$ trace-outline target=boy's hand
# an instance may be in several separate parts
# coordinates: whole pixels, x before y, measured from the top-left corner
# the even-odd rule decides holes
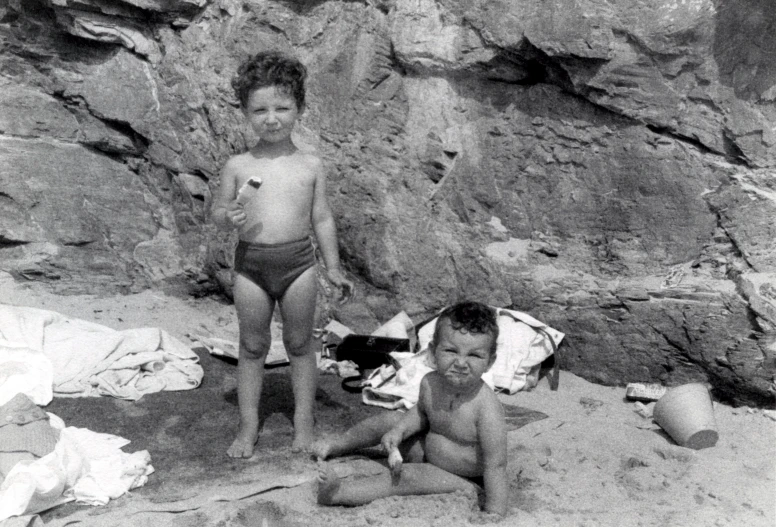
[[[397,479],[400,475],[403,463],[403,459],[400,452],[398,448],[395,448],[389,452],[388,463],[391,474],[394,479]]]
[[[401,431],[394,428],[382,436],[381,440],[381,444],[384,449],[386,453],[390,455],[393,451],[397,451],[403,439],[403,435]]]
[[[240,204],[237,200],[233,200],[227,205],[226,210],[226,216],[229,221],[236,227],[242,227],[247,221],[247,215],[242,204]]]
[[[337,269],[333,270],[327,270],[327,276],[329,281],[340,290],[340,295],[339,302],[344,303],[353,298],[355,287],[353,282],[347,279],[341,271]]]

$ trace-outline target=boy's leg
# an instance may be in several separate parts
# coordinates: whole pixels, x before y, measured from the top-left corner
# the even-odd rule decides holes
[[[295,402],[293,452],[307,450],[313,442],[314,432],[314,417],[313,412],[317,382],[317,363],[312,336],[317,296],[317,281],[316,268],[313,266],[300,275],[287,289],[279,303],[283,324],[283,340],[291,365],[291,378]]]
[[[316,457],[321,460],[353,452],[361,449],[379,445],[382,437],[401,420],[403,413],[396,411],[387,411],[375,415],[357,423],[345,432],[317,441],[313,446],[312,450]]]
[[[324,464],[319,473],[318,484],[318,503],[328,505],[362,505],[380,498],[397,495],[416,495],[450,493],[460,490],[465,491],[476,491],[475,485],[467,480],[428,463],[412,463],[403,465],[400,476],[395,481],[387,468],[379,474],[362,477],[339,479],[330,466]]]
[[[248,279],[236,274],[233,289],[234,301],[237,312],[239,325],[238,391],[238,402],[240,417],[239,432],[227,452],[230,457],[245,458],[252,456],[259,431],[259,404],[263,384],[264,364],[271,343],[270,326],[274,303],[264,290]]]

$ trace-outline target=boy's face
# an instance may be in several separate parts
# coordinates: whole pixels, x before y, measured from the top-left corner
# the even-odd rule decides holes
[[[273,86],[257,88],[250,95],[244,111],[245,115],[257,136],[263,141],[273,143],[285,140],[289,138],[296,122],[303,112],[303,108],[298,108],[294,97]]]
[[[437,366],[437,370],[452,387],[463,391],[478,385],[481,377],[490,367],[495,362],[496,356],[491,350],[493,342],[493,336],[488,334],[470,333],[453,329],[449,321],[443,320],[438,337],[438,341],[433,344],[433,351]]]

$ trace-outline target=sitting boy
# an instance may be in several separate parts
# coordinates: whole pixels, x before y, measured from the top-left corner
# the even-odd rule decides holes
[[[474,488],[470,480],[481,480],[485,495],[485,512],[505,515],[507,507],[507,434],[503,408],[495,394],[480,378],[496,360],[496,346],[499,332],[494,309],[476,302],[462,302],[444,310],[438,318],[430,347],[438,369],[427,374],[422,380],[417,405],[405,413],[392,412],[368,418],[341,435],[315,442],[311,450],[320,460],[381,444],[389,456],[390,471],[386,469],[379,474],[350,481],[340,480],[329,466],[323,464],[319,474],[318,503],[328,505],[361,505],[386,496],[447,493]],[[409,464],[402,466],[401,459],[407,459]]]

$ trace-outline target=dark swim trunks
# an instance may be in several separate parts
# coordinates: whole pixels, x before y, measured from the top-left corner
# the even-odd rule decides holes
[[[234,267],[235,272],[247,278],[262,288],[274,300],[281,299],[287,289],[299,276],[316,263],[314,246],[310,237],[301,240],[275,244],[253,243],[240,241],[236,247]]]

